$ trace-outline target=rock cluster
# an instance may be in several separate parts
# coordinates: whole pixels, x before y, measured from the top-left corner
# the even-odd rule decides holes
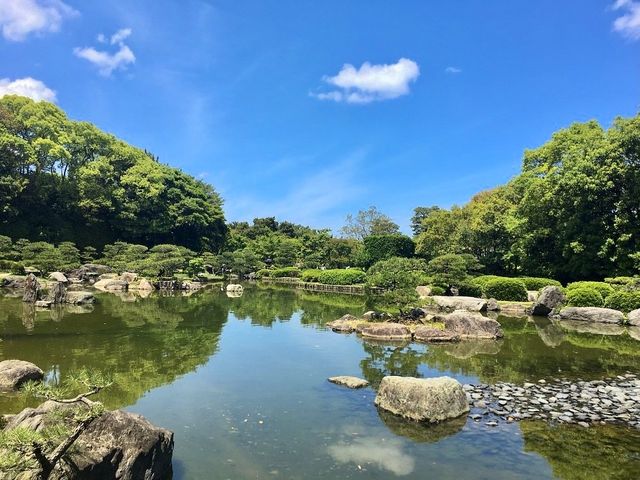
[[[527,419],[544,420],[557,423],[576,424],[585,427],[596,424],[623,424],[640,429],[640,379],[631,373],[604,380],[586,381],[580,380],[574,381],[559,379],[519,385],[507,383],[498,383],[491,385],[463,385],[468,401],[472,408],[470,416],[474,421],[483,421],[490,426],[495,426],[500,420],[509,422]]]

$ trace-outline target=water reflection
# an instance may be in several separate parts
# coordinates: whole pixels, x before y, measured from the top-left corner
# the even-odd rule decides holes
[[[360,469],[372,465],[380,469],[385,470],[397,476],[405,476],[411,474],[415,468],[415,462],[414,458],[403,451],[403,444],[399,440],[393,439],[382,439],[375,437],[365,437],[363,438],[356,438],[349,442],[342,442],[328,447],[328,452],[335,461],[339,463],[353,463]]]

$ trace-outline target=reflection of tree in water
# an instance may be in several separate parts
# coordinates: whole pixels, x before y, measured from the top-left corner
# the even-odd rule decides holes
[[[368,357],[361,360],[360,365],[364,378],[370,382],[373,388],[377,388],[383,377],[390,375],[401,376],[420,377],[418,369],[421,364],[426,363],[427,356],[426,347],[420,345],[414,344],[409,345],[405,344],[382,343],[367,341],[363,341],[362,345]]]
[[[5,318],[11,324],[3,329],[0,359],[18,358],[33,362],[49,373],[58,372],[60,379],[71,372],[87,368],[110,373],[114,377],[114,385],[100,394],[101,400],[110,408],[118,408],[134,403],[147,391],[173,381],[179,376],[190,372],[205,362],[216,352],[219,336],[229,313],[214,295],[195,295],[188,297],[155,297],[135,302],[122,302],[115,296],[102,296],[93,313],[80,315],[66,314],[63,322],[57,323],[37,320],[32,332],[26,332],[19,319]],[[24,397],[0,397],[0,412],[14,412],[26,406]],[[19,299],[12,310],[23,309]]]
[[[544,422],[521,422],[520,426],[524,439],[524,449],[541,455],[549,462],[556,477],[565,480],[601,479],[626,480],[638,477],[640,470],[640,431],[611,425],[584,428],[579,426],[562,425],[552,426]]]
[[[457,418],[434,424],[409,420],[378,408],[378,415],[385,425],[395,434],[410,439],[415,442],[424,443],[435,443],[442,439],[455,434],[462,430],[466,423],[467,419],[466,415]]]

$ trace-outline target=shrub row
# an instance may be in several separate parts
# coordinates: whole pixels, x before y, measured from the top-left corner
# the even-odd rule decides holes
[[[610,294],[614,292],[614,288],[609,284],[604,282],[586,281],[580,281],[568,284],[566,288],[567,293],[575,289],[588,288],[593,289],[599,292],[603,299],[606,299]]]
[[[489,275],[477,277],[471,280],[470,284],[480,289],[481,295],[473,295],[476,296],[484,296],[488,298],[493,298],[504,301],[527,301],[528,297],[527,288],[523,280],[516,278]]]
[[[602,286],[602,282],[575,282],[584,284],[580,286],[573,285],[571,288],[567,288],[567,301],[568,305],[578,307],[603,307],[610,308],[627,313],[633,310],[640,308],[640,291],[635,291],[607,289]]]
[[[363,284],[366,280],[366,276],[363,271],[356,269],[338,269],[320,270],[312,269],[302,272],[301,279],[308,282],[314,282],[331,285],[348,285]]]

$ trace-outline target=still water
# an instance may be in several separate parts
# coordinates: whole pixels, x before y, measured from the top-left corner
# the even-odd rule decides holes
[[[53,383],[84,367],[111,372],[116,382],[98,398],[110,408],[121,408],[142,414],[154,423],[175,432],[174,474],[175,479],[426,479],[634,479],[640,476],[640,431],[619,427],[551,426],[540,421],[505,424],[492,428],[465,418],[433,427],[410,423],[377,411],[374,405],[375,389],[385,374],[426,377],[450,375],[463,382],[529,381],[560,377],[590,379],[640,371],[640,341],[627,336],[565,330],[543,319],[533,321],[499,317],[506,336],[501,342],[471,342],[437,346],[367,343],[355,335],[337,335],[324,327],[325,323],[346,313],[361,314],[365,307],[357,297],[312,294],[284,289],[249,287],[241,298],[229,298],[217,288],[187,296],[149,296],[101,294],[93,309],[70,308],[36,312],[16,298],[0,297],[0,359],[20,358],[39,365]],[[333,375],[354,375],[366,378],[373,386],[362,390],[351,390],[326,382]],[[33,403],[21,396],[0,396],[0,413],[14,413]]]

